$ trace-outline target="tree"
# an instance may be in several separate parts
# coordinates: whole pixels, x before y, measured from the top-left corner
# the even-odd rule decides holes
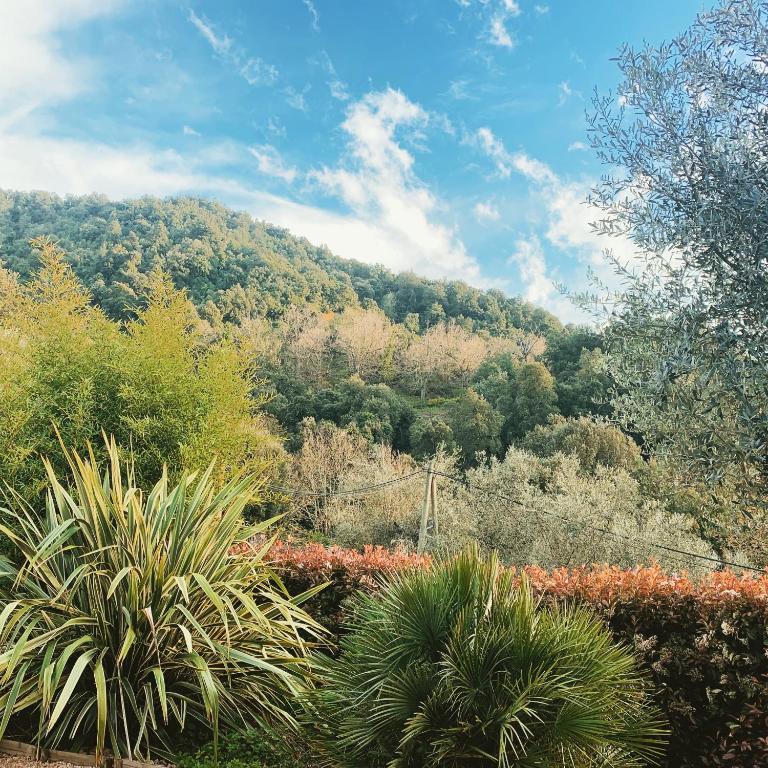
[[[408,445],[408,432],[413,416],[412,410],[406,401],[385,384],[367,384],[359,377],[354,376],[334,388],[321,390],[314,396],[314,413],[321,420],[330,421],[341,426],[355,425],[362,435],[371,441],[390,444],[399,449],[405,449]]]
[[[90,296],[67,265],[60,250],[49,241],[39,241],[41,268],[29,282],[20,282],[5,272],[0,283],[0,478],[32,502],[45,484],[45,473],[37,457],[45,456],[63,477],[69,469],[61,442],[83,451],[88,443],[100,445],[102,431],[116,438],[123,451],[132,450],[136,480],[142,488],[159,476],[164,464],[182,471],[206,467],[217,456],[216,481],[245,469],[256,473],[273,472],[281,448],[260,413],[261,399],[252,397],[252,371],[248,355],[227,338],[212,343],[203,336],[199,319],[191,302],[160,273],[153,273],[144,306],[128,324],[112,321],[90,303]]]
[[[600,562],[630,568],[642,563],[659,562],[670,570],[686,569],[696,573],[706,572],[713,564],[694,557],[685,557],[653,546],[657,543],[707,557],[714,557],[711,547],[694,533],[691,519],[683,515],[673,513],[664,502],[645,496],[640,482],[625,470],[597,465],[593,473],[586,473],[577,456],[559,454],[542,458],[512,446],[502,460],[493,458],[489,463],[469,470],[466,487],[461,487],[450,501],[452,521],[441,521],[441,536],[456,546],[462,543],[451,528],[459,523],[485,551],[497,550],[505,562],[516,565],[536,564],[547,569],[583,565]]]
[[[440,445],[451,447],[453,443],[453,433],[451,427],[441,418],[437,416],[421,416],[414,421],[410,429],[409,439],[411,453],[417,458],[434,455]]]
[[[768,95],[768,4],[763,0],[728,0],[702,16],[672,43],[635,50],[626,45],[619,53],[618,65],[624,79],[616,94],[596,95],[591,123],[592,142],[603,162],[621,171],[604,179],[591,198],[603,214],[596,226],[600,233],[627,236],[638,251],[633,270],[614,258],[613,262],[627,283],[613,298],[607,336],[609,370],[622,393],[613,398],[617,415],[628,428],[642,432],[651,450],[674,464],[687,482],[706,483],[712,491],[740,505],[748,522],[765,515],[768,486],[768,271],[768,123],[764,116]]]
[[[520,365],[515,372],[514,379],[510,380],[507,390],[500,396],[497,406],[505,418],[504,436],[508,443],[522,437],[539,424],[545,424],[551,416],[557,412],[557,395],[555,389],[555,380],[543,364],[536,361]]]
[[[500,434],[503,421],[503,417],[478,393],[471,388],[455,402],[449,418],[449,424],[456,445],[461,449],[466,466],[475,463],[477,453],[493,455],[501,450]]]
[[[393,334],[392,323],[382,311],[376,308],[350,310],[344,312],[335,324],[335,341],[342,353],[346,357],[350,373],[368,381],[380,379],[385,355]]]
[[[584,471],[591,474],[600,466],[624,470],[630,473],[636,473],[644,466],[638,445],[614,425],[597,421],[587,417],[565,419],[561,417],[554,417],[545,425],[538,425],[524,437],[521,443],[522,448],[540,457],[548,457],[560,453],[575,455]]]
[[[312,386],[321,386],[327,380],[328,356],[331,330],[328,318],[305,306],[299,305],[289,307],[276,330],[281,340],[281,362],[290,367],[301,380]]]

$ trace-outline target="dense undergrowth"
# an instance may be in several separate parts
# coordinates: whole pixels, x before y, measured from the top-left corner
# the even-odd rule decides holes
[[[697,579],[665,571],[658,566],[628,569],[606,566],[548,570],[525,568],[532,586],[545,602],[587,604],[607,625],[615,639],[630,647],[652,680],[656,701],[670,723],[671,731],[666,764],[669,768],[729,766],[747,768],[768,764],[768,575],[739,575],[729,571],[714,572]],[[327,581],[328,587],[307,605],[309,612],[338,636],[342,629],[347,601],[356,590],[376,591],[387,576],[405,569],[430,567],[431,559],[368,546],[362,552],[312,543],[294,547],[284,543],[275,545],[269,558],[278,566],[289,589],[298,591]]]

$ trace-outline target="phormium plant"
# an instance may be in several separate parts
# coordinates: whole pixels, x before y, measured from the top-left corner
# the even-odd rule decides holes
[[[191,722],[212,730],[215,743],[220,724],[233,728],[279,721],[291,723],[290,701],[309,681],[305,640],[321,630],[298,605],[305,596],[291,598],[261,555],[270,547],[247,558],[232,554],[239,544],[268,527],[270,522],[248,528],[242,523],[242,512],[258,490],[258,481],[242,477],[217,490],[209,473],[186,476],[172,489],[164,475],[146,495],[135,486],[130,468],[121,467],[115,442],[108,444],[110,464],[102,477],[92,453],[87,459],[68,453],[73,484],[66,489],[50,467],[46,509],[42,516],[11,493],[6,516],[13,524],[1,527],[20,553],[20,562],[0,561],[0,738],[15,713],[34,724],[40,744],[95,747],[99,759],[109,747],[116,756],[173,755],[173,736]]]

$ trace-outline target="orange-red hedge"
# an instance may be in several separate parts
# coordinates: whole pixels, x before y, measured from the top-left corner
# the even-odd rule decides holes
[[[740,576],[728,571],[713,573],[696,582],[685,575],[668,574],[658,566],[623,570],[609,565],[547,571],[533,566],[525,569],[535,589],[546,599],[576,601],[590,605],[610,627],[616,639],[632,647],[654,684],[658,702],[668,716],[672,731],[667,764],[670,768],[730,766],[734,768],[768,768],[768,573]],[[308,609],[332,630],[338,633],[343,619],[345,599],[357,589],[375,590],[387,575],[407,568],[428,566],[430,558],[368,546],[363,552],[314,544],[298,546],[278,542],[269,557],[282,574],[289,589],[299,591],[326,581],[330,586],[314,598]]]

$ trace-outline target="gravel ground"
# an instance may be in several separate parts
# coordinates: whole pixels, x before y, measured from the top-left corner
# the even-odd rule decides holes
[[[12,756],[0,754],[0,768],[73,768],[72,764],[63,762],[55,762],[43,763],[31,760],[22,756]]]

